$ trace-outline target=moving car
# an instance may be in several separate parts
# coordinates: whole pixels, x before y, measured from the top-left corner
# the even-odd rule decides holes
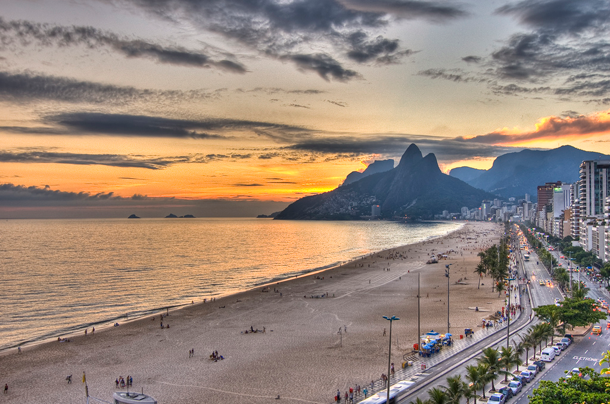
[[[576,367],[569,371],[568,371],[567,375],[570,377],[575,375],[577,376],[582,377],[582,373],[581,373],[579,368],[577,367]]]
[[[510,382],[509,381],[508,387],[512,390],[513,394],[514,395],[518,394],[522,389],[523,384],[519,381],[514,380]]]
[[[540,280],[539,283],[540,286],[545,286],[545,282],[542,280]]]
[[[602,330],[601,326],[597,325],[595,326],[594,326],[591,333],[593,334],[600,335],[602,334]]]

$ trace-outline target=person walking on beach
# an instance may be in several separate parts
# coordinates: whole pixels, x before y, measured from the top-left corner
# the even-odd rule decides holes
[[[386,328],[384,328],[383,332],[383,336],[386,336]]]
[[[4,394],[7,394],[8,390],[8,384],[5,384],[4,390]]]

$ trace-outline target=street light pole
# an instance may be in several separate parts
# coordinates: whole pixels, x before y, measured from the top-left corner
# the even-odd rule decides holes
[[[418,296],[417,294],[418,302],[418,352],[421,356],[421,339],[420,320],[420,300],[421,296],[420,289],[420,277],[421,273],[419,271],[418,273]]]
[[[391,353],[392,331],[392,325],[393,321],[401,319],[395,316],[387,317],[389,316],[383,316],[383,318],[390,321],[389,343],[388,365],[387,389],[387,393],[386,402],[389,403],[390,401],[390,384],[391,372],[390,374],[391,366]]]
[[[447,278],[447,313],[448,311],[447,320],[447,333],[450,333],[450,292],[449,294],[450,279],[449,267],[453,264],[447,264],[446,267],[445,275]]]
[[[507,339],[506,343],[507,345],[507,349],[509,348],[510,328],[510,305],[511,287],[511,281],[515,280],[515,278],[509,278],[508,281],[509,284],[508,289],[508,296],[507,317]]]

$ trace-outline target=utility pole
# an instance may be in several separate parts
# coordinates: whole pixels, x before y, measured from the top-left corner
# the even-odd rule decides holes
[[[571,259],[571,252],[570,250],[569,255],[570,263],[569,261],[570,277],[570,289],[571,297],[573,297],[573,293],[572,276]]]
[[[450,283],[450,268],[449,268],[451,264],[447,264],[446,267],[445,275],[447,278],[447,313],[448,311],[447,320],[447,333],[450,333],[450,295],[449,291]]]
[[[418,300],[418,350],[420,355],[421,353],[421,338],[420,319],[420,300],[421,296],[420,289],[420,277],[421,273],[419,271],[418,274],[418,292],[417,296]]]

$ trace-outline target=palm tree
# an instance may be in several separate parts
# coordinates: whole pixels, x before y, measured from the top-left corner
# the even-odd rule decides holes
[[[519,336],[521,339],[520,346],[521,344],[524,350],[525,348],[526,358],[526,366],[530,365],[529,364],[529,349],[533,348],[534,350],[534,357],[535,355],[535,351],[536,343],[534,339],[533,333],[531,328],[530,328],[525,336]]]
[[[467,402],[467,404],[470,404],[470,399],[474,398],[476,404],[476,391],[466,382],[461,382],[463,383],[462,388],[464,398],[466,398]]]
[[[470,382],[470,389],[474,394],[474,404],[476,404],[476,397],[477,399],[476,391],[481,388],[482,380],[480,372],[478,367],[473,365],[469,365],[465,367],[467,373],[465,377],[468,382]]]
[[[492,390],[495,391],[495,387],[494,382],[498,375],[500,357],[499,352],[495,349],[490,347],[483,350],[483,356],[478,358],[477,361],[479,365],[483,365],[487,367],[487,371],[486,372],[488,377],[487,381],[491,381],[492,385]]]
[[[448,399],[447,404],[459,404],[461,399],[464,394],[464,383],[462,380],[460,375],[449,377],[446,379],[447,383],[447,387],[444,387],[445,393]]]
[[[417,398],[415,402],[411,401],[410,404],[428,404],[429,400],[423,401],[419,398]]]
[[[500,373],[504,373],[505,377],[504,381],[507,382],[507,378],[510,374],[510,367],[517,364],[517,367],[523,363],[520,356],[517,352],[513,350],[513,347],[501,347],[500,364],[504,366],[505,370]]]
[[[487,383],[487,382],[492,381],[498,376],[494,374],[492,377],[492,373],[491,373],[488,365],[483,363],[481,363],[477,366],[477,370],[479,374],[480,382],[480,387],[482,390],[483,399],[485,399],[486,398],[485,393],[485,387]]]
[[[478,282],[478,289],[480,288],[481,278],[482,276],[486,274],[486,269],[482,262],[478,263],[474,272],[478,274],[479,281]]]
[[[575,286],[573,291],[572,292],[572,298],[583,300],[587,295],[589,291],[589,288],[584,287],[583,288],[581,284],[581,287],[577,287]]]
[[[515,364],[517,368],[517,371],[519,371],[519,367],[523,362],[521,358],[524,352],[527,353],[526,351],[526,347],[522,337],[521,336],[522,341],[518,343],[515,342],[515,340],[512,341],[513,345],[513,351],[516,357],[520,359],[518,364],[515,360]],[[527,356],[526,358],[526,363],[527,361]]]
[[[428,394],[431,398],[427,400],[427,403],[434,404],[447,404],[448,402],[448,397],[444,390],[440,388],[434,388],[428,390]]]
[[[554,344],[554,336],[555,336],[554,332],[559,329],[559,324],[561,323],[561,319],[559,313],[556,311],[552,311],[546,319],[552,330],[551,337],[551,344]]]
[[[499,280],[496,286],[496,288],[498,292],[498,297],[502,296],[501,295],[501,292],[505,290],[506,288],[506,287],[503,280]]]

